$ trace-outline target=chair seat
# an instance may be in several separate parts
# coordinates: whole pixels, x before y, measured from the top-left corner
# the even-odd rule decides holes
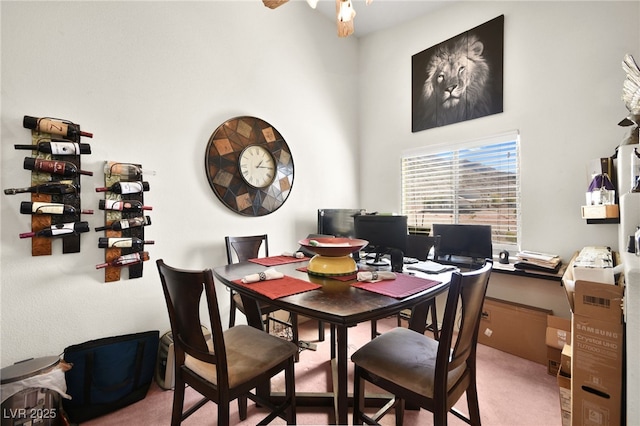
[[[434,393],[434,372],[438,348],[438,341],[409,329],[398,327],[377,337],[355,352],[351,358],[354,363],[373,374],[387,380],[395,383],[418,394],[432,398]],[[466,366],[464,364],[449,373],[448,382],[448,387],[451,388],[463,374]]]
[[[265,372],[285,360],[297,354],[298,349],[296,345],[285,340],[277,338],[255,328],[245,325],[239,325],[223,332],[228,359],[233,361],[228,364],[229,384],[232,389]],[[185,366],[195,373],[213,384],[217,384],[215,365],[201,361],[188,355],[185,358]]]

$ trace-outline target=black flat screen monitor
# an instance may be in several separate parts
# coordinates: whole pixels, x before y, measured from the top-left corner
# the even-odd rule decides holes
[[[443,261],[453,263],[470,263],[474,265],[483,264],[485,258],[492,258],[492,248],[491,225],[451,224],[432,224],[432,235],[440,235],[440,242],[437,261]]]
[[[390,253],[390,249],[398,249],[404,253],[406,250],[406,242],[408,233],[407,220],[407,216],[385,215],[362,215],[354,218],[355,232],[356,238],[367,240],[370,243],[362,250],[366,252],[374,252],[377,254],[376,259],[378,262],[380,254],[386,254]]]
[[[365,209],[318,209],[317,222],[317,230],[318,234],[331,235],[338,237],[355,238],[354,217],[365,213]]]

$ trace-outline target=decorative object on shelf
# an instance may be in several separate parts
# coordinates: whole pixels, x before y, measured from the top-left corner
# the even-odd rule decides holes
[[[610,205],[615,204],[615,188],[608,174],[604,173],[594,176],[586,193],[586,205]]]
[[[256,117],[242,116],[228,120],[218,127],[210,137],[205,155],[205,167],[208,181],[214,193],[225,206],[236,213],[247,216],[261,216],[270,214],[282,206],[291,192],[294,176],[294,164],[290,149],[283,137],[272,125]]]
[[[633,152],[631,154],[631,188],[630,192],[640,192],[640,152],[638,152],[638,148],[634,148]]]
[[[640,133],[639,129],[640,121],[640,70],[632,55],[626,54],[623,59],[622,63],[622,67],[626,74],[625,80],[623,84],[623,89],[622,100],[630,114],[617,124],[625,127],[633,126],[621,144],[621,145],[632,144],[638,144],[640,140]]]
[[[26,187],[5,189],[4,193],[8,195],[27,193],[31,194],[31,201],[21,202],[20,213],[32,215],[31,231],[20,234],[20,238],[32,238],[32,256],[47,255],[52,254],[52,237],[62,237],[62,253],[74,253],[80,251],[80,234],[86,232],[84,222],[80,221],[80,214],[92,214],[93,210],[82,210],[80,204],[80,175],[90,175],[94,173],[80,169],[80,155],[91,154],[91,145],[79,142],[81,137],[92,137],[92,134],[80,130],[80,126],[70,121],[45,117],[41,118],[24,115],[23,120],[23,127],[31,130],[31,144],[14,144],[15,149],[32,151],[32,157],[24,157],[23,168],[31,171],[31,183]]]
[[[150,183],[143,180],[143,172],[154,176],[155,172],[145,170],[138,164],[111,162],[105,162],[104,168],[105,180],[105,186],[96,188],[96,192],[101,192],[105,193],[105,199],[99,200],[99,209],[105,211],[105,226],[95,227],[95,231],[105,231],[105,237],[100,237],[98,241],[98,248],[105,248],[105,262],[97,265],[95,269],[105,269],[105,282],[120,281],[122,268],[127,266],[129,279],[143,277],[143,262],[149,259],[149,253],[144,250],[146,245],[156,243],[151,240],[145,240],[144,228],[152,223],[149,216],[143,216],[142,213],[147,210],[153,210],[151,206],[144,205],[144,192],[149,191]]]
[[[335,0],[336,6],[336,13],[337,33],[339,37],[346,37],[354,33],[354,20],[356,13],[352,4],[352,0]],[[263,4],[270,9],[274,9],[288,2],[290,0],[263,0]],[[319,0],[307,0],[308,5],[314,9],[315,9]],[[367,7],[374,0],[366,0]]]

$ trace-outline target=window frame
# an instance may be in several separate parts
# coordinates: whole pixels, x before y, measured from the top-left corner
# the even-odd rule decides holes
[[[402,151],[401,156],[401,214],[409,216],[409,232],[419,232],[419,226],[430,226],[436,221],[418,224],[414,204],[413,212],[409,210],[412,204],[408,202],[407,188],[406,162],[421,156],[432,156],[458,153],[464,150],[474,150],[479,148],[511,142],[515,142],[514,148],[516,157],[512,165],[515,169],[515,187],[513,191],[515,213],[510,214],[510,220],[515,220],[516,225],[515,242],[497,241],[492,238],[492,244],[494,253],[505,250],[519,251],[521,242],[522,230],[521,209],[522,205],[521,194],[521,170],[520,166],[521,146],[520,134],[518,130],[514,130],[478,139],[451,143],[436,144]],[[458,198],[451,196],[451,220],[443,223],[486,224],[493,225],[493,223],[478,221],[460,221],[460,206],[457,202]],[[454,189],[452,193],[457,193],[457,186],[459,174],[455,173],[452,179]],[[492,237],[496,237],[495,233],[492,230]],[[455,160],[453,167],[457,167]]]

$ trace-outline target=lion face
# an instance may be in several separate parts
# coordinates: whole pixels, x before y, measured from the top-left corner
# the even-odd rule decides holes
[[[483,43],[473,36],[468,37],[464,35],[451,43],[439,47],[429,61],[426,68],[427,74],[423,88],[423,101],[426,107],[427,114],[434,114],[438,125],[448,124],[488,113],[486,109],[490,101],[490,96],[488,90],[489,67],[482,55],[484,47]]]

